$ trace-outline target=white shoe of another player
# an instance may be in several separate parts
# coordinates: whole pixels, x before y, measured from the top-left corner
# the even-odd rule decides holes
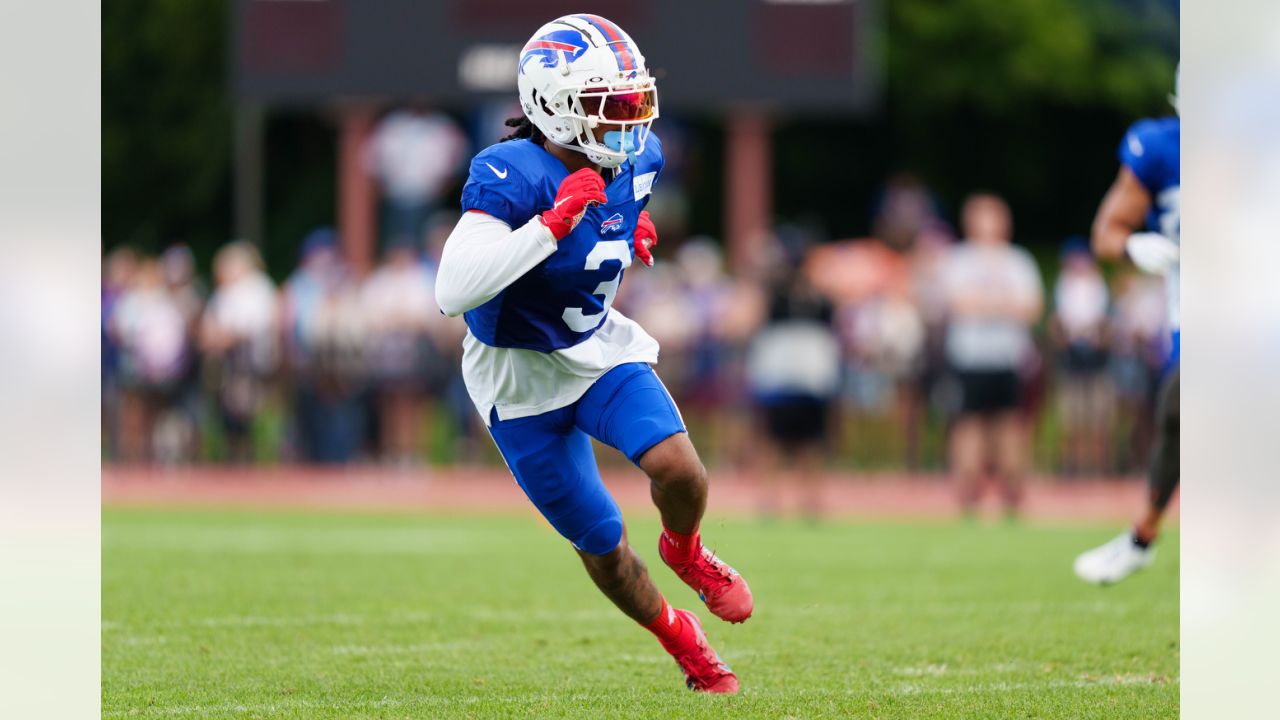
[[[1112,584],[1120,581],[1137,571],[1148,567],[1154,559],[1155,552],[1153,548],[1142,548],[1134,544],[1131,533],[1126,532],[1105,544],[1079,555],[1074,562],[1074,572],[1082,581],[1103,585]]]

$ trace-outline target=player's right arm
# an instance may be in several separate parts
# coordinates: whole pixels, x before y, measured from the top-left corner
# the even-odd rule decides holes
[[[1102,201],[1092,226],[1092,247],[1097,258],[1118,259],[1124,255],[1126,242],[1130,236],[1143,228],[1152,202],[1151,195],[1129,167],[1122,166],[1116,179]]]
[[[1158,233],[1142,232],[1153,204],[1153,190],[1157,185],[1163,166],[1162,154],[1158,151],[1160,127],[1156,122],[1144,120],[1134,124],[1121,142],[1118,154],[1121,164],[1118,176],[1102,202],[1092,229],[1092,244],[1095,254],[1101,258],[1115,259],[1127,254],[1140,269],[1155,274],[1164,274],[1178,262],[1179,251],[1175,241]]]
[[[603,181],[597,173],[586,171],[570,174],[561,184],[551,208],[539,214],[537,195],[510,160],[485,152],[473,160],[470,177],[463,190],[462,205],[465,212],[446,241],[436,281],[436,297],[439,307],[448,316],[460,315],[485,303],[555,252],[558,241],[568,234],[581,219],[590,203],[605,202]]]
[[[486,303],[509,285],[555,252],[556,238],[537,216],[515,230],[504,221],[481,210],[473,209],[464,213],[445,243],[435,286],[436,300],[444,314],[453,317]]]

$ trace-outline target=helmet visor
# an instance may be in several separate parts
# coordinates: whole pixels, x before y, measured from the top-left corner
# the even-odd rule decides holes
[[[585,113],[588,117],[595,116],[608,123],[619,123],[642,122],[653,118],[656,105],[656,90],[651,88],[612,91],[602,88],[589,89],[580,94],[579,98]]]

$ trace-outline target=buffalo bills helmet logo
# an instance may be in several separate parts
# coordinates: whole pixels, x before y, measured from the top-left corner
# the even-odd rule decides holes
[[[567,58],[568,62],[573,62],[585,52],[588,46],[586,41],[577,30],[559,30],[534,38],[523,48],[519,62],[520,72],[523,73],[527,63],[533,59],[539,60],[544,68],[553,68],[559,65],[562,52]]]
[[[601,224],[601,233],[621,230],[623,222],[623,218],[620,213],[615,213]]]

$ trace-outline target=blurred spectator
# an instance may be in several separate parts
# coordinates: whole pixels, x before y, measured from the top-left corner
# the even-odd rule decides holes
[[[722,353],[722,363],[719,370],[719,382],[724,388],[723,402],[713,417],[714,438],[722,445],[719,454],[713,451],[709,456],[713,458],[721,457],[739,467],[745,467],[754,460],[752,449],[756,434],[752,426],[750,395],[746,378],[746,367],[749,345],[766,317],[768,298],[762,284],[748,277],[728,281],[714,316],[712,334]]]
[[[337,251],[337,235],[331,227],[319,227],[310,232],[303,241],[299,267],[287,278],[282,292],[284,337],[291,388],[296,454],[308,462],[334,463],[351,461],[357,457],[363,440],[365,422],[361,400],[363,373],[363,319],[354,279]]]
[[[196,273],[195,262],[190,248],[183,244],[175,244],[165,250],[160,259],[160,263],[165,285],[191,329],[193,336],[197,330],[205,299],[205,291]]]
[[[723,450],[722,429],[716,419],[725,409],[731,391],[729,373],[732,349],[722,331],[722,322],[732,291],[732,285],[724,271],[724,259],[719,247],[710,238],[698,237],[685,242],[674,256],[683,279],[686,313],[693,321],[694,331],[686,356],[687,368],[680,406],[687,421],[693,421],[707,442],[718,451]]]
[[[831,303],[812,286],[801,269],[800,248],[787,248],[787,261],[772,282],[766,323],[751,343],[747,357],[747,382],[757,410],[765,461],[757,467],[762,486],[762,511],[768,516],[781,510],[780,483],[801,488],[803,513],[815,519],[822,514],[820,484],[830,430],[832,402],[838,392],[840,377],[840,355],[833,328],[834,311]]]
[[[170,412],[160,418],[157,433],[158,453],[163,461],[176,462],[193,460],[198,454],[203,403],[200,376],[199,353],[191,352],[179,382]],[[176,244],[166,249],[159,260],[167,291],[184,318],[186,344],[194,349],[199,331],[200,318],[204,308],[206,292],[196,273],[194,257],[190,249],[185,244]]]
[[[937,218],[936,206],[927,187],[914,176],[908,173],[899,173],[889,179],[874,211],[873,234],[889,247],[898,251],[909,250],[926,226]]]
[[[851,450],[861,462],[916,455],[922,414],[917,412],[914,392],[923,346],[919,315],[911,296],[912,268],[909,257],[874,237],[821,245],[810,251],[805,270],[819,290],[836,302],[836,327],[842,350],[844,417],[849,420],[842,436],[842,451],[853,440],[866,440]]]
[[[1050,332],[1058,358],[1057,397],[1062,426],[1061,469],[1068,474],[1099,473],[1108,467],[1108,443],[1110,436],[1113,401],[1108,373],[1108,292],[1105,282],[1084,238],[1073,238],[1066,243],[1062,255],[1062,267],[1054,289],[1054,310],[1050,320]]]
[[[628,274],[627,281],[635,281],[633,287],[629,287],[621,310],[639,323],[659,342],[661,349],[661,362],[663,381],[679,402],[691,388],[691,354],[701,331],[705,308],[692,308],[681,267],[669,262],[659,262],[653,267]]]
[[[447,317],[435,310],[435,317],[429,328],[434,346],[442,352],[447,374],[443,381],[442,395],[447,417],[451,422],[452,446],[446,449],[455,462],[471,464],[479,462],[484,454],[494,452],[494,447],[466,389],[461,372],[463,341],[467,331],[463,317]],[[456,211],[440,211],[429,224],[425,252],[421,259],[422,266],[434,285],[444,244],[457,222],[459,215]]]
[[[875,377],[881,393],[880,405],[894,416],[894,428],[903,444],[903,462],[908,467],[916,467],[919,462],[919,437],[922,418],[917,393],[918,377],[923,364],[925,333],[923,321],[910,296],[910,285],[901,281],[889,284],[859,306],[854,314],[851,331],[854,365],[861,370],[863,375]]]
[[[1010,244],[1012,225],[1009,207],[1000,197],[979,193],[967,199],[961,213],[965,240],[953,251],[945,274],[950,320],[945,345],[948,362],[957,377],[961,389],[960,408],[950,433],[950,455],[963,509],[968,513],[977,509],[985,469],[992,466],[1001,485],[1006,512],[1013,514],[1020,504],[1022,479],[1027,465],[1027,438],[1019,409],[1020,369],[1034,348],[1030,331],[1042,314],[1043,289],[1037,266],[1028,252]]]
[[[501,140],[512,133],[511,128],[505,124],[508,119],[521,116],[523,112],[518,97],[511,95],[500,95],[473,103],[467,122],[471,145],[477,148],[485,148]]]
[[[945,348],[948,314],[948,294],[945,280],[948,261],[955,239],[952,229],[940,220],[926,224],[916,239],[911,254],[911,296],[920,316],[924,332],[919,371],[915,377],[915,387],[909,398],[911,403],[907,444],[907,466],[914,469],[924,465],[924,453],[919,439],[931,411],[942,417],[948,410],[945,395],[947,368]]]
[[[430,415],[431,399],[440,395],[451,373],[452,358],[437,345],[431,329],[443,318],[436,309],[434,297],[434,273],[422,263],[416,250],[410,245],[394,245],[386,254],[383,262],[366,280],[362,289],[362,303],[369,323],[368,365],[379,414],[380,448],[384,460],[398,464],[408,464],[415,459],[423,433],[423,422]]]
[[[1112,351],[1111,374],[1115,386],[1117,421],[1121,442],[1117,466],[1123,472],[1145,472],[1149,459],[1154,430],[1153,423],[1158,382],[1168,352],[1167,303],[1162,277],[1128,270],[1119,274],[1115,280],[1115,310],[1112,331]]]
[[[672,114],[663,114],[661,121],[661,137],[664,160],[660,181],[653,185],[646,207],[664,245],[669,248],[678,246],[682,248],[693,239],[688,237],[688,220],[690,213],[690,182],[695,179],[699,166],[698,143],[691,143],[689,126],[681,119]]]
[[[119,457],[119,408],[120,392],[119,388],[120,350],[115,333],[110,329],[112,315],[117,304],[128,290],[138,267],[139,257],[130,247],[119,247],[107,254],[103,262],[100,316],[101,348],[101,385],[102,417],[104,432],[104,448],[106,456],[113,459]]]
[[[113,305],[108,323],[108,332],[116,349],[117,376],[120,390],[118,419],[120,458],[127,462],[146,462],[156,457],[157,424],[165,410],[175,399],[190,362],[190,350],[186,321],[176,300],[166,288],[161,268],[156,260],[147,259],[138,266],[128,287]],[[179,438],[183,447],[190,447],[195,437]],[[163,460],[178,460],[167,453]]]
[[[202,317],[199,341],[206,365],[205,369],[216,390],[217,407],[226,440],[228,459],[233,462],[249,462],[253,455],[251,429],[267,398],[279,360],[276,332],[277,322],[277,301],[273,284],[264,272],[260,256],[254,245],[238,240],[225,246],[214,257],[215,288]]]
[[[378,179],[383,193],[383,202],[381,235],[386,246],[397,243],[419,244],[422,240],[426,224],[435,209],[446,186],[461,169],[467,146],[466,137],[457,124],[445,113],[428,111],[423,105],[389,112],[374,128],[366,154],[366,169]]]
[[[745,408],[745,389],[742,377],[747,344],[761,324],[765,300],[759,283],[743,279],[735,280],[725,273],[723,253],[715,239],[703,236],[690,238],[675,252],[671,263],[659,255],[656,267],[629,274],[614,305],[643,325],[662,345],[660,368],[664,383],[675,396],[701,452],[712,464],[745,462],[750,430],[748,418],[739,410]]]

